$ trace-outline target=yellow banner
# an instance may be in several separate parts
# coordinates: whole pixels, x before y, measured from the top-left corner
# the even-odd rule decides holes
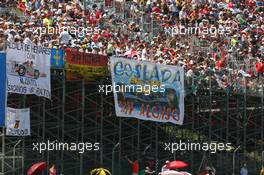
[[[93,76],[91,77],[98,76],[105,76],[107,71],[107,68],[103,66],[104,67],[98,66],[88,66],[84,65],[70,64],[66,64],[66,69],[69,73],[70,72],[74,74],[78,74],[81,75],[85,77],[89,77]]]

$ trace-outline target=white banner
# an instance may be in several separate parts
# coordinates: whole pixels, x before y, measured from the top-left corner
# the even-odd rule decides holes
[[[170,122],[176,124],[182,125],[184,117],[184,71],[182,67],[165,65],[127,59],[122,58],[112,57],[111,60],[112,90],[114,94],[116,115],[122,117],[130,117],[159,122]]]
[[[20,109],[16,109],[7,107],[6,120],[6,135],[11,136],[29,136],[30,134],[30,108]]]
[[[42,96],[51,99],[50,76],[50,49],[31,45],[22,44],[8,43],[7,46],[7,66],[8,92],[14,93],[25,94],[34,94],[38,96]]]

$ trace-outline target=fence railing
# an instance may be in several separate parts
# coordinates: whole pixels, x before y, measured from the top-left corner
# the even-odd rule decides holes
[[[198,88],[201,89],[207,89],[211,88],[215,90],[220,90],[227,91],[230,93],[240,93],[244,94],[245,93],[249,95],[263,96],[264,85],[263,82],[264,82],[263,77],[256,78],[252,78],[244,77],[241,75],[229,75],[222,77],[221,77],[214,72],[210,71],[209,71],[204,74],[196,75],[192,76],[194,77],[189,77],[185,76],[185,77],[187,88],[192,89],[192,93],[195,93]]]

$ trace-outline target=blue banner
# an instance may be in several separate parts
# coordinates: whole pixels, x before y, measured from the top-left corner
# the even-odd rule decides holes
[[[183,67],[158,64],[121,58],[119,57],[111,57],[112,86],[108,85],[100,88],[100,92],[105,92],[106,96],[110,92],[114,93],[116,115],[120,117],[129,117],[159,122],[170,122],[176,124],[182,125],[184,117],[184,72]]]
[[[6,110],[5,112],[6,106],[6,54],[4,53],[0,53],[0,81],[1,79],[0,84],[0,127],[6,126],[5,125],[5,114]]]
[[[59,49],[56,49],[52,48],[51,51],[51,67],[56,68],[63,68],[64,66],[64,51]]]
[[[256,6],[260,7],[264,6],[264,2],[258,1],[256,1]]]

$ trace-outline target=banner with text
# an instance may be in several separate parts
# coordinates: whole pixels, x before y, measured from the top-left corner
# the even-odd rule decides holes
[[[16,109],[7,107],[6,120],[6,135],[11,136],[29,136],[30,134],[30,108],[20,109]]]
[[[176,124],[182,125],[184,117],[184,71],[182,67],[173,66],[157,64],[126,59],[122,58],[112,57],[111,60],[112,88],[114,95],[116,115],[122,117],[132,117],[144,120],[148,120],[160,122],[170,122]]]
[[[42,47],[24,44],[8,43],[7,46],[7,70],[8,88],[8,92],[23,94],[34,94],[38,96],[42,96],[47,98],[51,98],[50,77],[50,60],[51,56],[50,53],[50,49]]]
[[[66,68],[67,72],[69,72],[73,74],[80,75],[84,77],[88,77],[105,76],[107,71],[107,56],[105,55],[100,55],[91,53],[81,52],[76,49],[67,49],[66,52]]]
[[[5,121],[6,105],[6,96],[7,98],[6,89],[6,54],[4,53],[0,53],[0,84],[0,127],[5,126]]]

